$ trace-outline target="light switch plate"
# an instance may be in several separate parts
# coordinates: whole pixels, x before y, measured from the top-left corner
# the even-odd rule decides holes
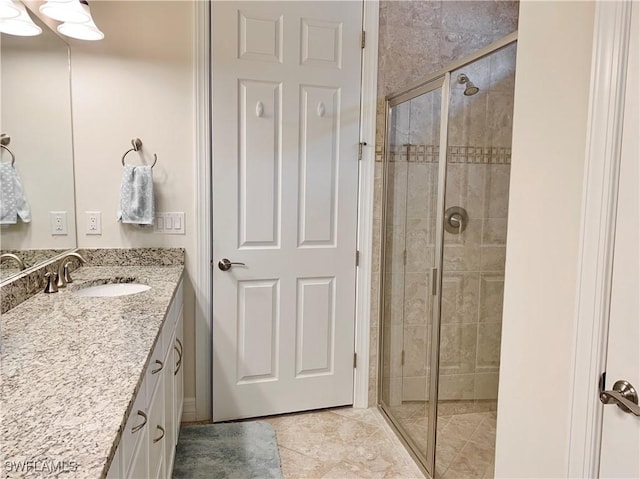
[[[86,211],[86,235],[101,235],[101,211]]]
[[[67,211],[50,211],[50,219],[51,235],[68,235],[67,224]]]
[[[158,212],[156,215],[154,232],[160,234],[185,234],[185,216],[184,212]]]

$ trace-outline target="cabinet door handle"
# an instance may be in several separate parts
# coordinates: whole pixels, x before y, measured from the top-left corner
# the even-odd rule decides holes
[[[161,436],[157,438],[154,438],[153,441],[154,444],[158,442],[164,438],[165,434],[165,430],[162,426],[158,425],[156,426],[161,432]]]
[[[179,358],[177,362],[176,363],[176,368],[174,372],[174,376],[175,374],[176,376],[180,369],[182,361],[182,353],[178,348],[174,346],[175,351],[179,354]]]
[[[181,357],[183,353],[183,346],[180,340],[181,339],[176,338],[176,341],[180,347],[180,350],[179,353]]]
[[[143,411],[139,410],[138,409],[137,414],[142,417],[143,417],[144,421],[140,424],[136,426],[132,427],[131,432],[134,433],[138,432],[141,429],[146,425],[147,421],[147,416]]]
[[[159,366],[158,368],[151,371],[151,374],[154,375],[162,371],[163,367],[163,362],[159,360],[158,361],[156,358],[155,363],[160,365]]]

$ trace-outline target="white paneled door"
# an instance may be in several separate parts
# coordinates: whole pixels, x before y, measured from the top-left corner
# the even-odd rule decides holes
[[[357,212],[362,10],[362,2],[233,2],[212,2],[213,44],[213,237],[213,416],[216,421],[351,404],[353,400],[353,374]]]
[[[638,90],[640,82],[640,3],[634,2],[632,6],[631,32],[624,112],[617,214],[616,223],[609,329],[606,364],[606,390],[616,389],[614,384],[619,381],[628,381],[640,395],[640,188],[640,170],[639,166],[640,146],[639,138],[640,124],[640,96]],[[640,478],[640,417],[616,406],[616,400],[612,400],[604,408],[600,468],[600,478]],[[636,407],[636,414],[640,412]]]

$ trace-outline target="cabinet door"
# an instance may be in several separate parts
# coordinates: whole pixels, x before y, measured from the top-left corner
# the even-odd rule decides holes
[[[119,445],[124,476],[128,478],[145,478],[147,473],[148,451],[147,444],[148,418],[146,404],[146,383],[143,382],[134,402],[131,412],[122,435],[121,441]]]
[[[122,470],[123,466],[121,457],[122,447],[119,445],[116,450],[115,454],[107,474],[107,479],[120,479],[124,477],[123,471]]]
[[[165,393],[164,388],[164,374],[160,374],[151,401],[149,415],[149,440],[148,444],[149,452],[149,477],[155,479],[163,478],[166,476],[165,471],[165,448],[166,432],[164,402]]]
[[[129,471],[127,478],[130,479],[149,479],[148,448],[148,436],[149,428],[147,423],[139,432],[139,440],[135,445]]]
[[[184,370],[183,365],[184,361],[183,338],[183,312],[181,308],[176,328],[176,343],[180,352],[177,356],[177,363],[174,377],[175,385],[174,397],[175,429],[175,444],[177,445],[178,440],[183,407],[183,382]]]
[[[174,403],[175,397],[175,387],[174,374],[177,368],[176,364],[178,355],[176,351],[178,351],[175,335],[175,329],[174,329],[168,342],[169,347],[167,351],[164,381],[165,409],[165,426],[166,434],[164,442],[165,446],[165,461],[167,477],[172,477],[173,461],[175,454],[175,446],[176,442],[175,437],[175,407]]]

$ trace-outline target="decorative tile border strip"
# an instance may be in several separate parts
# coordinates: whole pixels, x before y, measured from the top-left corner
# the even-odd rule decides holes
[[[511,147],[460,146],[448,146],[447,157],[449,163],[460,164],[511,164]],[[395,162],[436,163],[439,161],[439,145],[428,145],[424,144],[410,145],[405,145],[392,146],[391,161]],[[384,160],[384,145],[376,145],[375,157],[375,161],[380,162]]]
[[[511,164],[511,148],[504,147],[450,146],[448,149],[448,163],[485,164]]]

